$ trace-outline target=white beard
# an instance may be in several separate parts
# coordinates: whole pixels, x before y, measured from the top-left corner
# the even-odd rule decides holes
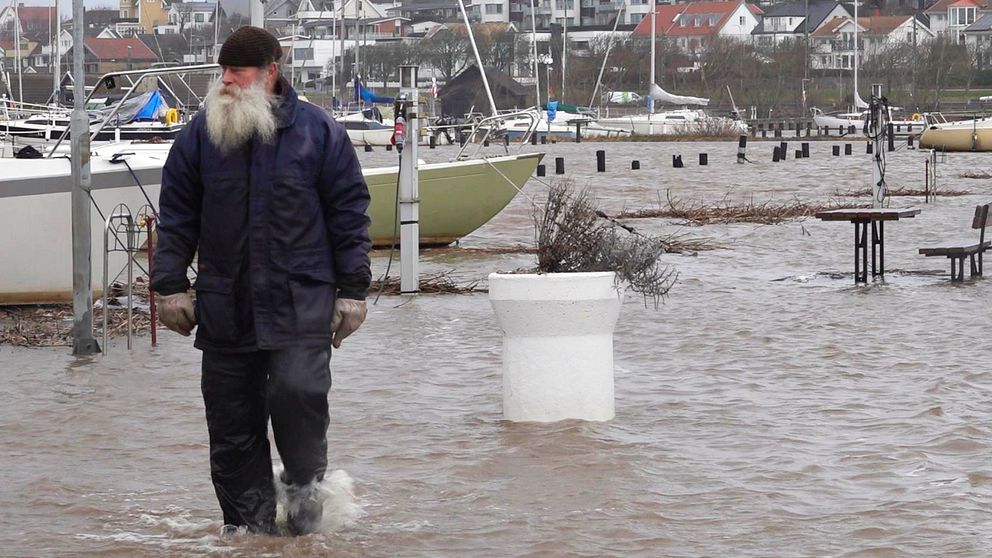
[[[242,146],[254,136],[264,143],[269,143],[274,138],[277,124],[270,97],[265,88],[264,78],[245,89],[235,85],[225,86],[219,78],[210,89],[205,100],[207,134],[213,144],[226,154]]]

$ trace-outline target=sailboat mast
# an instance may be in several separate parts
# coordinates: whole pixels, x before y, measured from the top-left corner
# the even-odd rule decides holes
[[[337,19],[335,6],[332,1],[331,7],[332,15],[332,28],[331,51],[332,49],[331,58],[332,93],[332,111],[333,109],[333,99],[337,94],[337,59],[336,61],[337,54],[335,51],[335,40],[337,37],[337,27],[336,25]]]
[[[859,103],[860,97],[858,91],[858,71],[859,55],[858,32],[859,23],[858,18],[858,10],[859,0],[854,0],[854,55],[853,62],[854,78],[853,82],[854,92],[854,99],[855,113],[860,109]]]
[[[498,111],[492,93],[484,67],[481,59],[470,23],[464,4],[463,0],[457,0],[466,26],[467,34],[473,50],[479,72],[489,101],[491,106],[492,114],[494,117],[498,115]]]
[[[18,79],[18,102],[24,103],[23,96],[22,69],[21,52],[21,45],[19,29],[20,24],[17,0],[13,0],[14,8],[14,21],[15,43],[15,55],[16,71]]]
[[[533,68],[535,80],[536,106],[539,110],[541,104],[539,71],[538,62],[536,27],[536,20],[534,0],[530,0],[531,15],[532,23],[532,42]]]
[[[653,115],[654,109],[654,101],[652,89],[656,81],[656,44],[656,13],[657,7],[654,0],[651,1],[652,7],[650,22],[651,45],[650,54],[650,82],[648,90],[648,113]]]
[[[568,41],[567,37],[568,31],[568,0],[565,0],[564,16],[563,20],[562,51],[561,78],[561,89],[559,98],[563,103],[565,96],[565,81],[567,57],[567,47]]]
[[[612,32],[609,37],[606,51],[589,104],[589,108],[591,109],[595,102],[599,87],[600,87],[605,69],[611,50],[614,37],[616,34],[619,22],[627,6],[627,0],[624,0],[617,14]]]
[[[55,30],[51,45],[52,52],[53,70],[54,104],[59,104],[60,98],[60,71],[61,67],[60,60],[60,46],[61,24],[61,17],[59,7],[59,0],[54,0],[55,8]]]

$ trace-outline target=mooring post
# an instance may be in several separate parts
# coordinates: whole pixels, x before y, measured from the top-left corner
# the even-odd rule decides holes
[[[398,146],[406,153],[401,152],[399,187],[399,211],[401,282],[400,289],[402,294],[415,294],[420,291],[419,280],[419,166],[418,158],[419,128],[417,77],[418,65],[401,65],[399,69],[400,73],[400,95],[396,103],[396,119],[404,118],[406,123],[406,135]]]
[[[698,156],[699,165],[702,166],[707,166],[708,164],[708,154],[706,153],[700,153]]]
[[[556,175],[561,175],[565,174],[565,161],[563,157],[555,157],[555,171]]]
[[[743,164],[746,160],[746,151],[747,139],[748,139],[746,135],[740,135],[739,138],[737,154],[737,164]]]
[[[597,172],[606,172],[606,165],[605,150],[597,150],[596,152],[597,168]]]

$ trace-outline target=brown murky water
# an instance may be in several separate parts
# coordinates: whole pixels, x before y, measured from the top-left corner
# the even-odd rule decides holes
[[[938,199],[915,218],[886,226],[886,281],[854,287],[851,225],[809,219],[771,226],[741,224],[687,228],[668,220],[640,220],[634,226],[649,232],[681,232],[718,241],[725,249],[668,257],[681,276],[667,301],[656,310],[629,296],[623,308],[615,340],[617,418],[609,423],[511,424],[500,421],[500,337],[485,295],[382,297],[365,325],[332,359],[330,465],[350,474],[361,515],[330,533],[297,539],[217,537],[221,525],[208,474],[206,433],[198,381],[198,354],[186,339],[166,333],[159,348],[150,350],[144,337],[130,355],[119,344],[105,357],[76,361],[63,350],[0,349],[0,441],[4,451],[0,468],[0,556],[307,556],[984,557],[992,554],[992,384],[988,279],[950,285],[946,261],[917,256],[918,246],[965,232],[975,203],[992,201],[990,181],[957,178],[960,171],[992,168],[989,154],[955,154],[940,166],[942,187],[973,190],[977,195]],[[668,190],[685,200],[823,201],[870,180],[867,156],[831,157],[829,143],[812,143],[810,160],[770,163],[771,143],[753,143],[748,152],[754,164],[734,165],[735,144],[583,144],[547,145],[549,156],[565,156],[570,176],[592,187],[609,212],[655,206]],[[423,254],[425,272],[448,271],[460,282],[531,264],[531,256],[463,254],[450,250]],[[519,195],[507,210],[461,243],[465,247],[496,247],[531,241],[529,202]],[[922,187],[924,154],[904,149],[888,157],[889,184]],[[607,149],[610,173],[595,174],[594,150]],[[392,163],[395,153],[362,154],[367,165]],[[427,160],[445,160],[453,151],[422,151]],[[539,199],[545,187],[531,180],[524,192]],[[671,169],[671,154],[682,153],[687,168]],[[920,198],[894,198],[891,205],[922,205]],[[710,167],[695,165],[700,151],[709,153]],[[385,270],[385,256],[375,257],[376,275]],[[635,157],[643,170],[626,171]]]

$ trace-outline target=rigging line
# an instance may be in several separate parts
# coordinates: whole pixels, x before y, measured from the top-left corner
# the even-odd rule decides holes
[[[151,208],[155,217],[158,218],[158,211],[154,204],[150,198],[138,177],[124,156],[135,154],[132,152],[130,153],[116,153],[111,157],[110,162],[114,164],[120,163],[124,163],[143,195],[146,201]]]
[[[376,305],[385,287],[385,280],[388,276],[394,256],[397,238],[399,235],[399,217],[400,177],[402,165],[402,152],[398,153],[399,159],[395,192],[394,221],[393,237],[391,242],[389,255],[386,270],[380,278],[380,286],[375,298],[372,305]]]
[[[523,196],[535,207],[539,208],[539,204],[536,203],[531,197],[524,193],[521,187],[519,187],[512,181],[501,171],[488,159],[483,159],[486,163],[496,171],[503,179],[517,190],[519,194]],[[538,181],[543,183],[543,181]]]

